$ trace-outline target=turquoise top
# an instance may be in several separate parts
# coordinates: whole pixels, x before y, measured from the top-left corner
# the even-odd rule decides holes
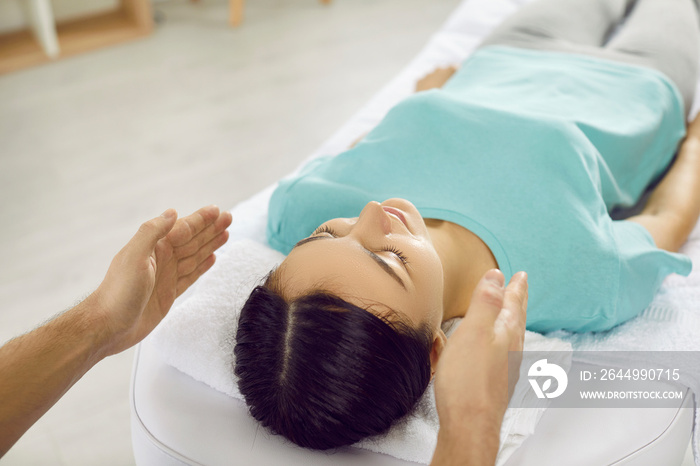
[[[637,223],[611,220],[608,210],[617,205],[634,205],[650,181],[665,171],[686,131],[681,94],[665,75],[652,69],[585,56],[490,45],[474,53],[443,88],[418,93],[398,103],[356,147],[338,155],[311,160],[294,178],[282,180],[270,200],[267,231],[269,244],[285,254],[324,221],[338,217],[356,217],[368,201],[402,197],[414,203],[424,218],[448,220],[471,230],[489,246],[507,280],[520,269],[528,272],[530,285],[527,328],[541,332],[563,329],[580,332],[606,330],[637,315],[649,304],[664,278],[671,273],[688,275],[692,267],[689,258],[657,249],[650,234]]]

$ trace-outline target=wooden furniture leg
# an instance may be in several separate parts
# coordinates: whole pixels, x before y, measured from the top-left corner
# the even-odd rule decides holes
[[[243,19],[244,11],[244,6],[245,0],[229,0],[229,23],[235,27],[240,25]],[[330,4],[332,0],[319,0],[323,4]],[[197,0],[190,0],[195,2],[199,0]]]
[[[153,27],[152,10],[151,3],[148,1],[144,2],[143,0],[121,0],[121,4],[128,17],[132,18],[137,27],[146,32],[150,32]]]
[[[57,58],[60,52],[56,29],[53,18],[51,3],[47,0],[31,0],[24,4],[27,10],[31,29],[46,55],[51,58]]]
[[[229,22],[233,27],[240,25],[243,19],[244,4],[244,0],[229,0]]]

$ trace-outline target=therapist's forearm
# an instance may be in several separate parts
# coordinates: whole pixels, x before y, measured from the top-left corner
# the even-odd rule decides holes
[[[441,425],[438,435],[438,442],[430,466],[494,466],[499,448],[501,419],[495,411],[486,411],[480,414],[476,413],[469,418],[461,420],[453,425]]]
[[[102,351],[108,340],[106,333],[94,319],[91,310],[93,297],[89,297],[83,302],[44,325],[31,332],[10,341],[0,349],[0,457],[4,455],[21,436],[72,386],[92,367],[103,358]]]

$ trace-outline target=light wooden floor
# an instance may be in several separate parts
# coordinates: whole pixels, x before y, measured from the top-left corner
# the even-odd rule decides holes
[[[99,283],[111,259],[142,222],[171,206],[185,214],[212,202],[227,209],[288,173],[409,61],[454,8],[459,0],[335,0],[327,7],[314,0],[249,0],[244,25],[235,31],[227,26],[227,0],[203,0],[195,5],[186,0],[173,0],[155,5],[166,21],[147,39],[0,77],[0,342],[24,332],[85,296]],[[130,439],[128,390],[133,352],[129,350],[94,367],[0,462],[9,465],[133,465]]]

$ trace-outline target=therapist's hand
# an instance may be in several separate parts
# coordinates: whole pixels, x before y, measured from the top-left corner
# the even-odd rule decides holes
[[[497,456],[501,423],[518,375],[520,357],[509,373],[509,352],[522,352],[524,339],[528,291],[526,274],[522,272],[515,275],[505,288],[503,274],[495,269],[487,272],[476,287],[468,312],[447,343],[438,361],[434,388],[440,427],[437,447],[432,461],[432,465],[493,465]]]
[[[76,306],[30,332],[7,342],[0,350],[0,457],[49,409],[91,368],[103,358],[128,348],[142,340],[165,316],[176,298],[214,264],[213,252],[226,242],[229,234],[224,230],[231,224],[231,214],[220,213],[218,207],[210,206],[178,221],[175,210],[168,210],[162,216],[144,223],[136,234],[114,258],[104,280],[95,292]]]
[[[137,233],[114,258],[102,283],[87,300],[94,304],[95,319],[106,335],[105,355],[118,353],[136,344],[152,331],[168,312],[175,299],[213,265],[215,260],[214,252],[228,240],[226,228],[232,223],[231,213],[221,212],[217,206],[209,206],[178,220],[177,213],[170,208],[161,216],[142,224]]]

